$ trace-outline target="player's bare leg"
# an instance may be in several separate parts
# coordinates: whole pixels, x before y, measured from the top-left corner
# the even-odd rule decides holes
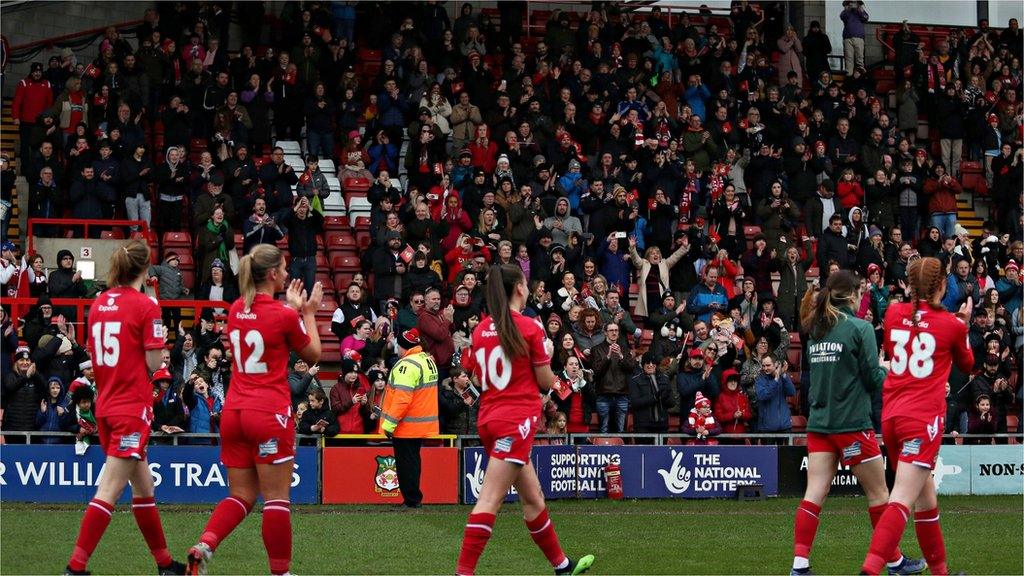
[[[555,570],[555,574],[581,574],[587,571],[593,563],[594,555],[587,555],[573,562],[562,550],[548,512],[539,480],[531,461],[521,468],[514,484],[523,508],[524,520],[532,538]]]
[[[885,470],[882,457],[858,464],[850,469],[856,477],[864,492],[868,503],[868,510],[873,529],[877,526],[888,505],[889,493],[885,478]],[[905,557],[898,545],[892,555],[888,557],[886,563],[889,574],[898,574],[902,575],[919,574],[928,567],[924,560]]]
[[[885,559],[892,557],[896,550],[910,516],[910,509],[922,494],[925,484],[931,481],[931,469],[904,462],[900,462],[897,468],[896,481],[886,510],[879,520],[872,537],[868,553],[862,566],[862,571],[869,574],[878,574],[885,563]]]
[[[207,564],[218,546],[245,518],[251,510],[252,506],[259,494],[259,479],[255,468],[241,468],[227,467],[227,474],[230,494],[218,504],[207,523],[199,542],[189,550],[187,574],[197,575],[206,574]]]

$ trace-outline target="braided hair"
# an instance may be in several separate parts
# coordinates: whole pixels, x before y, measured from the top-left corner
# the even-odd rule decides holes
[[[910,291],[913,296],[913,322],[916,327],[920,317],[919,308],[921,302],[926,302],[933,310],[943,310],[941,299],[945,292],[945,278],[941,261],[933,257],[924,257],[911,262],[907,269],[907,275]]]

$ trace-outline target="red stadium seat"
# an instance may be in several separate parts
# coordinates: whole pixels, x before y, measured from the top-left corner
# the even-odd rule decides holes
[[[323,227],[325,231],[329,232],[334,231],[351,231],[351,225],[347,216],[342,216],[330,215],[324,217]]]
[[[180,250],[186,250],[191,251],[193,245],[191,237],[188,232],[164,232],[162,243],[164,250],[174,247]]]
[[[361,230],[365,231],[369,231],[370,225],[370,220],[369,216],[358,216],[355,220],[355,227],[357,231]]]
[[[342,183],[342,189],[345,194],[358,194],[362,193],[364,195],[369,190],[371,183],[369,179],[363,178],[346,178]]]
[[[592,445],[599,446],[620,446],[624,445],[623,439],[618,437],[595,437],[590,439]]]
[[[124,231],[120,229],[116,229],[114,230],[104,230],[100,232],[100,239],[107,240],[121,240],[125,239]]]
[[[331,268],[335,273],[339,272],[356,273],[361,270],[361,266],[360,259],[356,256],[339,255],[331,256]]]

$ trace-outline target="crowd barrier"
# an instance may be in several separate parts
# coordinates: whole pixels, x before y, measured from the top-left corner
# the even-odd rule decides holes
[[[539,438],[531,457],[547,499],[590,499],[606,497],[605,468],[614,458],[620,463],[624,497],[632,499],[677,498],[732,498],[745,485],[757,485],[764,496],[800,496],[806,486],[806,447],[791,445],[800,435],[772,435],[777,445],[689,445],[672,443],[679,435],[624,435],[654,442],[649,445],[601,442],[605,437],[589,435],[547,436]],[[380,436],[351,435],[332,439],[300,436],[292,479],[292,502],[306,504],[398,504],[401,500],[393,450]],[[26,443],[0,445],[0,502],[81,503],[92,497],[103,468],[104,457],[99,447],[91,445],[83,455],[77,455],[73,444],[42,444],[39,433],[4,433],[8,440]],[[147,454],[161,503],[215,503],[226,495],[226,474],[211,435],[156,436]],[[942,445],[934,475],[938,492],[945,495],[1024,494],[1024,444],[949,445]],[[422,488],[426,504],[474,504],[481,487],[488,460],[476,437],[437,437],[442,445],[423,448]],[[860,488],[849,469],[840,468],[833,484],[833,494],[860,494]],[[328,445],[340,441],[369,443],[356,446]],[[517,499],[513,490],[506,501]]]

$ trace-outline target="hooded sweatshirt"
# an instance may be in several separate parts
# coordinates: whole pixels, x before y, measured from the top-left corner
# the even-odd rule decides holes
[[[747,432],[747,423],[752,416],[749,400],[742,387],[738,385],[735,390],[730,390],[726,384],[730,376],[739,377],[735,369],[726,369],[721,376],[721,386],[718,397],[714,403],[714,416],[722,428],[722,433],[729,434],[742,434]],[[737,419],[735,414],[738,410],[743,414]]]

